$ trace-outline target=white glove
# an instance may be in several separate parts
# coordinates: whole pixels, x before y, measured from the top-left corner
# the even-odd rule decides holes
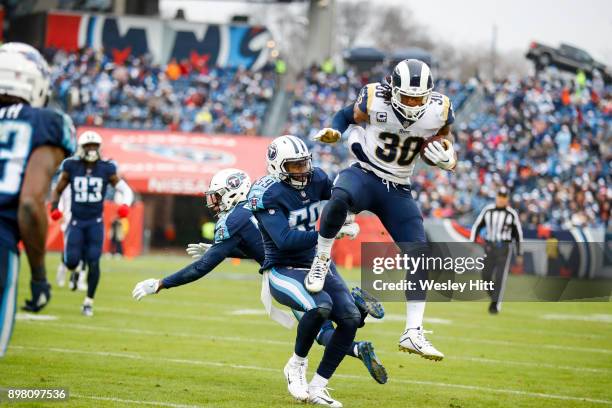
[[[424,152],[425,156],[438,167],[445,170],[450,170],[454,168],[456,164],[455,153],[452,143],[449,141],[444,139],[441,141],[435,141],[427,145]]]
[[[198,243],[196,244],[188,244],[186,251],[193,259],[198,259],[202,257],[210,248],[213,244],[202,243]]]
[[[345,225],[350,224],[355,222],[355,214],[351,212],[348,212],[344,223]]]
[[[344,224],[336,236],[336,239],[340,239],[345,237],[349,237],[352,241],[359,234],[360,230],[359,224],[353,222],[348,224]]]
[[[133,290],[132,295],[135,299],[139,301],[145,296],[155,294],[159,289],[160,284],[160,280],[156,279],[147,279],[136,284],[135,288]]]
[[[329,144],[333,144],[339,141],[341,137],[341,133],[339,131],[332,128],[324,128],[317,133],[313,138],[313,140]]]

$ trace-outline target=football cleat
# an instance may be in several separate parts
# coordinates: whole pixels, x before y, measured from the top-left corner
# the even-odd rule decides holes
[[[32,295],[32,299],[25,301],[25,306],[22,307],[22,310],[36,313],[43,309],[49,302],[51,298],[51,287],[49,283],[45,280],[40,282],[31,281],[30,286]]]
[[[77,283],[77,289],[80,291],[87,291],[88,287],[87,278],[87,273],[83,272],[79,273],[79,275]]]
[[[343,407],[342,403],[338,401],[333,399],[330,395],[327,387],[316,387],[310,386],[308,389],[308,396],[309,394],[308,402],[315,405],[321,405],[330,407],[339,408]]]
[[[309,396],[308,391],[308,383],[306,379],[308,360],[306,359],[301,363],[294,363],[291,358],[284,367],[284,374],[287,381],[288,390],[293,397],[300,401],[307,401]]]
[[[78,283],[80,273],[76,271],[71,271],[71,274],[68,286],[71,291],[76,291]]]
[[[56,276],[56,280],[58,287],[64,287],[66,282],[66,268],[64,264],[60,262],[59,267],[58,265]]]
[[[323,288],[325,281],[326,276],[329,270],[329,266],[332,261],[324,255],[317,255],[314,259],[310,270],[306,276],[304,282],[305,286],[308,291],[312,293],[316,293],[320,292]]]
[[[93,317],[94,314],[93,309],[93,305],[89,304],[83,304],[82,307],[82,315],[88,317]]]
[[[496,302],[491,302],[489,307],[488,309],[489,313],[494,315],[499,313],[500,309],[500,305]]]
[[[444,359],[444,354],[437,350],[425,337],[425,333],[433,333],[430,331],[425,331],[420,327],[418,328],[408,329],[401,335],[399,343],[399,350],[407,353],[417,354],[426,359],[437,361]]]
[[[352,289],[351,293],[357,306],[363,313],[368,314],[374,318],[379,319],[384,318],[384,308],[382,304],[374,297],[364,290],[358,287]]]
[[[374,352],[374,349],[372,343],[368,341],[360,341],[357,346],[358,352],[358,356],[365,366],[372,377],[375,381],[381,384],[385,384],[388,379],[387,373],[385,368]]]

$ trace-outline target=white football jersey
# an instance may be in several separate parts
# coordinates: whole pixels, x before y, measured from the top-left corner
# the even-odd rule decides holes
[[[454,120],[452,105],[448,97],[437,92],[433,92],[429,103],[422,117],[416,121],[412,123],[395,113],[388,99],[384,97],[384,92],[390,92],[389,86],[379,83],[372,83],[365,86],[360,93],[357,102],[361,110],[369,116],[369,122],[364,129],[355,126],[349,135],[349,148],[362,167],[371,171],[380,177],[394,183],[405,184],[410,184],[410,179],[424,139],[437,134],[440,129],[447,124],[451,124]]]

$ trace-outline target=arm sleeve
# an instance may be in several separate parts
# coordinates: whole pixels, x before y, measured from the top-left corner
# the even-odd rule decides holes
[[[251,257],[244,252],[237,246],[229,253],[229,257],[234,258],[246,259],[250,259]]]
[[[337,112],[333,117],[331,127],[337,130],[341,133],[344,133],[350,124],[355,124],[353,109],[353,104],[346,106]]]
[[[239,237],[231,237],[223,241],[215,244],[205,253],[203,257],[186,267],[171,275],[163,278],[162,282],[163,288],[170,288],[180,286],[197,280],[203,277],[213,270],[215,267],[225,259],[232,256],[232,252],[236,249],[239,241]]]
[[[115,187],[116,193],[114,198],[116,203],[120,204],[124,204],[129,206],[133,203],[134,199],[134,193],[126,182],[121,178]]]
[[[255,213],[257,219],[274,242],[277,247],[281,250],[292,250],[299,251],[317,246],[318,234],[316,231],[308,231],[294,230],[290,229],[287,219],[279,210],[270,210],[268,211],[259,211]]]
[[[481,229],[485,226],[484,216],[487,211],[488,211],[488,207],[485,207],[481,212],[472,227],[470,238],[471,243],[472,242],[476,242],[477,239]]]

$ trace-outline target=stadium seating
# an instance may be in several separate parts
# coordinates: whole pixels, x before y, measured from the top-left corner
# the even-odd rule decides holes
[[[565,228],[573,226],[608,226],[612,191],[608,186],[612,154],[610,147],[612,116],[611,88],[600,83],[580,83],[548,72],[535,77],[488,82],[470,81],[466,83],[444,79],[436,80],[436,91],[449,95],[458,114],[454,129],[460,161],[456,173],[449,174],[419,166],[412,180],[424,217],[449,217],[469,225],[484,205],[490,202],[498,186],[504,183],[512,188],[512,204],[519,212],[525,228],[533,228],[543,225],[553,228]],[[53,63],[52,77],[56,99],[78,124],[122,128],[172,130],[255,135],[259,132],[277,83],[274,72],[267,70],[256,72],[198,66],[186,61],[179,63],[173,61],[165,67],[156,66],[146,58],[129,58],[124,66],[116,66],[102,54],[88,49],[73,54],[45,50]],[[343,144],[332,146],[313,143],[311,138],[317,130],[329,124],[334,112],[354,100],[363,84],[381,80],[390,68],[378,66],[369,72],[359,74],[349,70],[343,73],[329,72],[313,65],[300,74],[292,86],[293,100],[283,133],[297,135],[308,143],[316,163],[333,176],[352,160]],[[462,115],[462,107],[472,94],[478,103],[475,115]]]

